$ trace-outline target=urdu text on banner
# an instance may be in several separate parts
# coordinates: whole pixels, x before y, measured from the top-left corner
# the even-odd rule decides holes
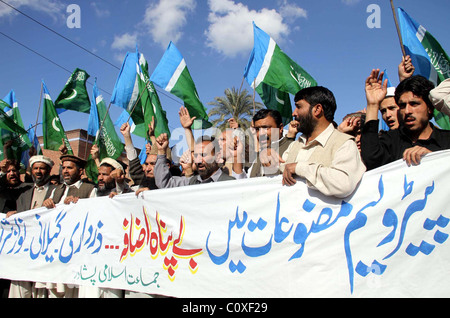
[[[80,199],[77,204],[59,206],[50,210],[42,208],[17,214],[0,222],[0,277],[6,279],[94,286],[180,297],[448,297],[450,293],[450,245],[448,241],[450,215],[447,194],[450,177],[449,150],[427,155],[419,166],[409,167],[401,160],[366,173],[354,194],[344,199],[326,197],[307,187],[300,179],[294,187],[281,186],[281,176],[270,178],[257,178],[144,192],[138,198],[132,193],[109,198]]]

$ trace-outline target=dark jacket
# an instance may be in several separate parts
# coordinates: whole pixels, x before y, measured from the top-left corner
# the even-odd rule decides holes
[[[361,133],[361,156],[368,170],[374,169],[381,166],[403,158],[403,154],[406,149],[416,146],[420,146],[428,149],[433,152],[441,150],[450,149],[450,131],[440,129],[432,125],[433,132],[428,140],[418,140],[414,142],[410,139],[405,131],[400,127],[399,129],[378,133],[379,120],[371,120],[363,125]]]

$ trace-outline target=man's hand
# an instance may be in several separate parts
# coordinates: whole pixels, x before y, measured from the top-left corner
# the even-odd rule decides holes
[[[188,129],[190,129],[193,123],[196,118],[195,116],[193,117],[191,117],[186,107],[181,107],[179,111],[180,124],[181,124],[183,128]]]
[[[424,156],[427,154],[432,152],[432,151],[426,148],[419,146],[414,146],[416,147],[409,148],[404,151],[403,156],[403,160],[406,161],[406,162],[408,166],[415,165],[419,165],[422,158]]]
[[[343,122],[339,125],[337,129],[341,132],[353,135],[356,133],[361,126],[361,117],[354,116],[350,116],[346,118],[345,118]]]
[[[411,57],[409,55],[405,57],[402,57],[402,62],[399,64],[398,69],[398,74],[400,82],[412,76],[415,70],[415,68],[412,63]]]
[[[259,156],[262,166],[264,166],[265,172],[267,174],[274,174],[278,172],[280,164],[285,162],[281,157],[278,152],[277,152],[270,148],[264,148],[259,154]]]
[[[128,122],[127,122],[123,124],[122,125],[120,129],[121,134],[125,137],[131,137],[131,128]]]
[[[43,201],[43,207],[44,205],[47,209],[51,209],[56,207],[56,206],[52,198],[49,198]]]
[[[69,196],[64,199],[64,204],[77,203],[79,199],[79,197],[71,196]]]
[[[17,213],[17,211],[10,211],[6,213],[6,218],[8,218],[13,215]]]
[[[97,145],[95,143],[91,148],[91,153],[92,159],[99,159],[99,149]]]
[[[383,100],[386,96],[387,92],[387,85],[388,81],[387,79],[383,81],[384,72],[380,73],[380,69],[374,69],[366,80],[365,85],[365,89],[367,102],[368,106],[372,105],[376,105],[378,112],[378,106]]]
[[[65,142],[64,138],[62,138],[62,144],[59,148],[59,151],[61,155],[64,155],[68,153],[68,149]]]
[[[295,179],[295,173],[296,163],[289,163],[291,164],[286,164],[285,167],[283,174],[283,178],[282,183],[284,185],[291,186],[295,184],[296,184],[297,181]]]
[[[193,153],[189,150],[188,150],[184,152],[180,158],[179,162],[181,166],[185,176],[188,177],[192,176],[194,172],[193,161],[194,163],[193,157]]]
[[[143,188],[139,188],[135,193],[136,197],[137,196],[142,192],[150,190],[150,189],[146,187],[141,187]]]
[[[114,169],[110,174],[110,175],[117,183],[122,184],[125,180],[125,175],[123,171],[124,170],[118,169]]]
[[[162,133],[156,140],[156,143],[158,151],[158,155],[166,155],[166,151],[169,144],[168,138],[166,133]]]
[[[294,120],[292,120],[289,125],[288,129],[288,133],[287,133],[286,137],[291,138],[295,138],[298,132],[299,125],[300,123],[298,121]]]
[[[228,123],[230,128],[235,129],[239,128],[239,124],[237,122],[235,118],[231,118],[227,120]]]

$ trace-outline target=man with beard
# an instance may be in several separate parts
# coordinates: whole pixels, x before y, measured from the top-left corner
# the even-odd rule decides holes
[[[133,192],[131,188],[125,181],[125,172],[127,165],[112,158],[106,157],[100,162],[98,161],[99,155],[99,149],[97,145],[93,145],[91,149],[91,156],[98,164],[98,171],[97,178],[98,182],[97,186],[97,190],[96,197],[108,196],[111,198],[118,194]]]
[[[1,162],[0,189],[0,212],[7,214],[9,212],[17,210],[17,200],[20,195],[24,192],[31,188],[31,185],[27,183],[23,183],[20,178],[20,164],[18,161],[11,159],[5,159]]]
[[[30,189],[22,193],[17,200],[17,211],[12,211],[8,212],[7,217],[19,212],[21,212],[41,207],[44,200],[48,198],[56,185],[50,184],[50,173],[54,163],[50,158],[42,155],[35,155],[30,158],[29,163],[31,174],[34,184]],[[21,281],[12,281],[10,286],[9,297],[12,298],[41,298],[47,296],[47,290],[44,288],[39,288],[40,284],[31,282]]]
[[[369,170],[376,168],[402,158],[409,165],[418,165],[422,157],[431,152],[450,148],[450,131],[436,128],[430,121],[433,116],[434,107],[429,98],[430,91],[434,88],[434,84],[424,77],[417,75],[403,80],[397,87],[395,93],[395,100],[399,108],[398,114],[399,128],[380,135],[378,133],[377,107],[386,94],[387,88],[387,81],[382,81],[383,73],[378,70],[372,70],[371,75],[367,78],[365,87],[367,102],[366,123],[362,128],[361,153],[364,162]]]
[[[131,137],[131,126],[127,123],[125,123],[121,126],[120,131],[124,137],[125,145],[125,149],[129,163],[129,172],[130,176],[133,181],[135,186],[132,188],[136,190],[137,195],[141,192],[147,190],[153,190],[158,188],[156,185],[154,175],[154,166],[155,168],[157,154],[152,147],[146,148],[147,157],[145,161],[141,166],[141,163]],[[152,130],[152,126],[149,124],[149,131]],[[144,149],[140,150],[144,152]],[[153,140],[153,144],[155,143]]]
[[[96,196],[96,189],[93,183],[84,182],[81,178],[83,174],[86,161],[74,155],[65,154],[60,157],[61,163],[61,172],[63,179],[63,183],[55,187],[50,197],[43,202],[43,206],[47,207],[48,209],[55,208],[58,203],[63,202],[64,204],[77,203],[80,198],[91,198]],[[78,297],[78,288],[76,287],[60,283],[43,283],[38,285],[38,288],[48,288],[48,298],[74,298]]]
[[[41,207],[43,203],[43,201],[50,197],[50,195],[55,187],[56,186],[50,183],[50,173],[54,163],[51,159],[45,156],[41,155],[36,155],[31,157],[29,161],[29,165],[31,170],[31,176],[34,183],[34,186],[25,192],[20,195],[17,201],[17,212],[22,212],[24,211]]]
[[[305,180],[308,187],[319,191],[325,195],[334,196],[342,198],[352,194],[366,169],[363,164],[356,144],[351,136],[335,129],[333,124],[335,111],[337,107],[333,93],[326,88],[319,86],[302,89],[295,95],[295,109],[292,116],[298,123],[298,131],[302,133],[299,139],[292,143],[283,155],[283,162],[280,167],[283,172],[283,185],[291,186],[297,183],[296,176]]]
[[[155,180],[158,188],[168,188],[212,182],[217,182],[231,180],[235,180],[235,178],[230,176],[223,172],[218,163],[220,154],[214,151],[219,148],[214,139],[206,136],[203,136],[196,140],[194,147],[194,162],[196,165],[198,174],[190,177],[180,176],[173,176],[170,172],[169,168],[166,163],[166,153],[169,143],[167,134],[161,134],[156,140],[158,152],[155,168]]]
[[[87,161],[73,155],[66,154],[60,157],[62,169],[61,173],[63,178],[63,183],[57,186],[52,193],[50,197],[43,202],[43,205],[48,208],[54,208],[57,203],[64,202],[65,204],[76,203],[79,198],[86,198],[95,197],[97,189],[95,187],[93,183],[84,182],[81,178]]]
[[[242,143],[236,146],[237,149],[233,164],[233,176],[237,179],[249,178],[264,176],[273,176],[281,174],[279,167],[281,157],[288,147],[295,139],[297,132],[297,123],[294,121],[290,123],[287,135],[283,137],[283,127],[282,116],[277,110],[265,109],[261,109],[253,116],[252,120],[253,128],[255,132],[256,142],[259,148],[255,160],[251,165],[246,174],[243,168],[244,159],[242,155],[243,148]]]

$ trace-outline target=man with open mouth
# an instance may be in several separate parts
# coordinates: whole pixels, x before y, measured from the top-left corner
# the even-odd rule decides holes
[[[367,103],[366,122],[362,129],[361,154],[368,171],[399,159],[403,159],[408,165],[418,165],[423,157],[428,153],[446,149],[450,149],[450,131],[440,129],[434,126],[430,121],[433,117],[434,107],[429,98],[430,91],[434,88],[434,84],[427,79],[419,75],[413,76],[402,81],[397,87],[395,93],[395,101],[399,108],[398,113],[399,128],[383,134],[378,134],[378,108],[381,102],[385,98],[387,91],[387,81],[382,81],[383,73],[378,70],[372,70],[371,74],[366,81],[366,93]]]

